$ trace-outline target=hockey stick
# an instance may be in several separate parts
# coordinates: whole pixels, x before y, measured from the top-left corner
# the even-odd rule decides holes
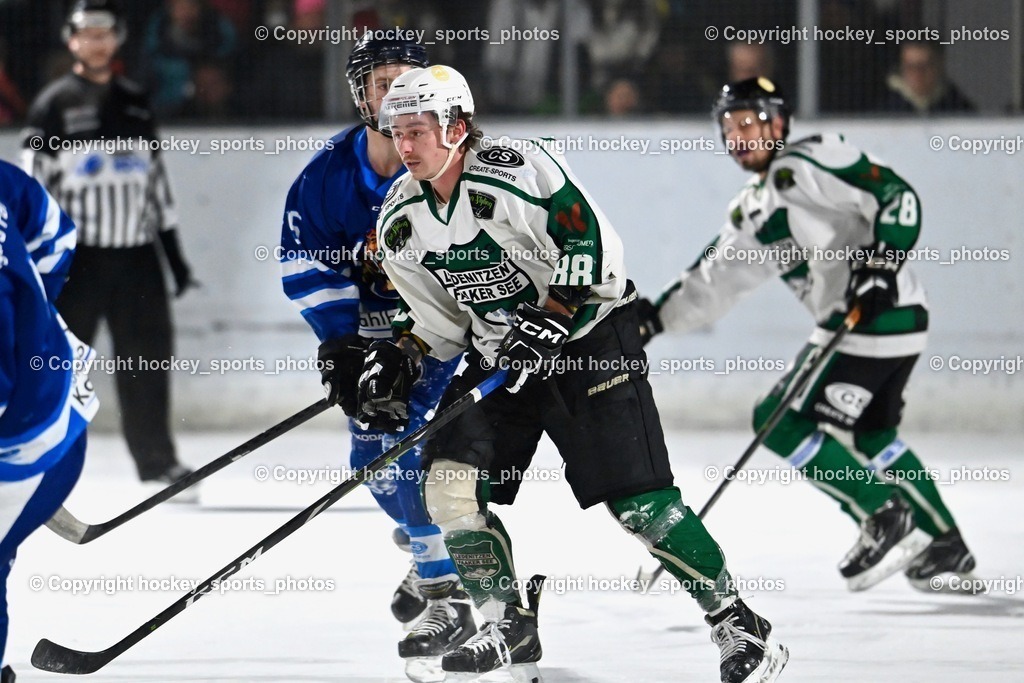
[[[329,407],[325,399],[321,399],[256,436],[167,487],[130,509],[109,521],[96,524],[87,524],[79,520],[62,506],[46,524],[49,529],[63,538],[77,544],[84,544],[94,540],[140,515],[266,444],[323,412]]]
[[[781,420],[792,401],[802,393],[814,375],[832,354],[846,336],[858,323],[861,313],[859,308],[854,308],[847,315],[842,324],[815,360],[806,368],[772,412],[753,440],[737,461],[731,470],[733,474],[741,470]],[[698,513],[698,518],[703,519],[735,477],[725,477]],[[652,572],[647,572],[641,567],[638,572],[637,578],[641,586],[648,586],[665,571],[664,565],[660,565]]]
[[[48,671],[69,674],[86,674],[95,672],[126,651],[212,590],[215,585],[236,573],[313,519],[387,465],[409,451],[422,441],[503,384],[507,371],[501,370],[490,376],[474,389],[462,396],[391,448],[368,464],[209,578],[111,647],[97,652],[87,652],[72,649],[42,638],[33,651],[31,662],[37,668]]]

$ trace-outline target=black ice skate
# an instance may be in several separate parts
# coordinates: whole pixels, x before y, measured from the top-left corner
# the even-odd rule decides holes
[[[931,540],[929,535],[917,528],[911,508],[898,494],[894,494],[889,500],[861,525],[861,536],[839,565],[840,574],[847,579],[848,588],[853,591],[861,591],[870,588],[905,566],[924,550]]]
[[[713,617],[709,615],[704,618],[712,628],[711,639],[720,649],[720,674],[722,683],[769,683],[776,679],[788,661],[788,649],[771,638],[771,626],[769,622],[749,609],[742,600],[737,599],[732,605]]]
[[[517,683],[543,683],[537,665],[542,655],[537,626],[537,612],[540,590],[544,577],[534,575],[528,590],[529,609],[513,604],[505,604],[503,614],[496,620],[485,623],[474,637],[442,657],[442,667],[446,674],[445,683],[474,681],[485,673],[505,668]]]
[[[905,575],[913,587],[924,592],[973,593],[973,571],[976,566],[975,558],[967,547],[958,529],[953,528],[932,540],[925,550],[912,560],[905,570]]]
[[[420,578],[417,567],[414,562],[409,571],[393,595],[391,605],[391,611],[396,620],[404,624],[411,624],[421,615],[427,607],[427,599],[421,595],[414,585]]]
[[[417,587],[429,598],[428,607],[423,617],[398,645],[399,656],[405,660],[407,677],[418,683],[438,683],[444,679],[440,658],[451,649],[465,642],[477,632],[468,596],[465,592],[457,588],[453,581],[424,587],[422,580]]]
[[[3,667],[0,671],[0,683],[15,683],[16,676],[14,671],[9,665]]]

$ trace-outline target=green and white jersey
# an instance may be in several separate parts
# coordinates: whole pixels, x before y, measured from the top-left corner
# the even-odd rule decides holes
[[[620,302],[626,287],[622,243],[608,220],[570,170],[562,156],[544,150],[542,141],[536,140],[526,155],[505,147],[469,150],[463,160],[463,172],[448,203],[439,204],[429,183],[418,181],[407,175],[394,184],[380,212],[377,227],[384,268],[403,301],[393,327],[415,334],[431,347],[431,354],[445,361],[472,345],[486,357],[493,358],[519,302],[542,304],[548,299],[549,286],[591,287],[591,296],[575,313],[572,340],[582,337]]]
[[[849,144],[840,135],[818,135],[792,143],[771,162],[766,178],[753,177],[729,205],[727,222],[699,260],[661,295],[661,318],[667,330],[688,331],[715,321],[748,292],[775,275],[782,278],[809,311],[818,325],[809,341],[816,344],[826,344],[847,313],[845,300],[852,264],[879,255],[902,264],[897,275],[898,306],[846,336],[838,349],[847,354],[871,357],[897,357],[918,354],[925,348],[928,319],[924,289],[905,262],[905,254],[915,246],[921,228],[921,209],[918,197],[911,186],[883,163]]]

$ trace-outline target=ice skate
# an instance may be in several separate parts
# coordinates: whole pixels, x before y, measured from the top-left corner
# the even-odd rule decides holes
[[[411,567],[392,597],[391,610],[394,618],[403,624],[411,627],[427,608],[427,601],[416,588],[416,583],[420,578],[416,564],[412,563]]]
[[[531,610],[512,604],[504,604],[502,616],[484,624],[476,635],[444,656],[442,662],[446,683],[466,683],[479,680],[486,673],[506,669],[515,683],[543,683],[536,662],[543,656],[537,630],[536,609]],[[483,611],[488,611],[486,604]]]
[[[444,673],[441,668],[441,656],[465,642],[477,632],[468,597],[465,592],[456,588],[453,583],[442,589],[432,586],[424,591],[421,580],[418,592],[425,592],[427,596],[431,596],[431,589],[440,597],[429,597],[427,610],[423,617],[398,644],[399,656],[405,660],[407,678],[418,683],[438,683],[444,680]]]
[[[3,667],[0,671],[0,683],[15,683],[16,678],[14,670],[9,665]]]
[[[720,673],[722,683],[769,683],[775,680],[786,664],[789,656],[788,649],[770,637],[771,629],[770,623],[749,609],[742,600],[737,599],[734,603],[714,617],[708,616],[704,618],[712,627],[711,640],[721,649]]]
[[[958,529],[954,528],[933,539],[926,549],[912,560],[905,570],[905,575],[912,586],[916,589],[926,592],[973,594],[973,571],[977,565],[975,559],[966,545]]]
[[[868,589],[904,567],[926,548],[931,541],[931,537],[916,527],[911,508],[895,493],[889,500],[861,525],[861,536],[839,565],[840,574],[847,579],[848,588],[852,591],[860,591]]]

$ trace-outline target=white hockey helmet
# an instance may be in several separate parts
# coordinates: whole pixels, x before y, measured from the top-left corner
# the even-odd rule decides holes
[[[383,100],[378,118],[378,129],[388,135],[397,117],[410,114],[434,113],[443,130],[454,124],[459,113],[472,115],[475,110],[474,100],[466,79],[455,69],[442,65],[412,69],[402,74],[392,82],[388,93]]]

